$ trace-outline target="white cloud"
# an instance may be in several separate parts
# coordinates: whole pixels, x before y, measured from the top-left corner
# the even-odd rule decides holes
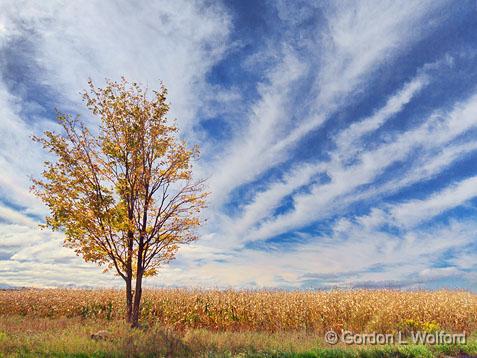
[[[362,153],[357,159],[357,164],[345,167],[336,162],[325,171],[331,179],[330,183],[312,185],[308,193],[295,195],[293,199],[293,207],[292,211],[266,221],[249,236],[253,239],[261,239],[273,236],[304,225],[318,219],[336,208],[340,198],[351,193],[361,186],[372,182],[390,166],[407,158],[415,149],[419,149],[423,152],[444,146],[448,144],[460,135],[477,126],[477,96],[474,95],[467,100],[455,105],[453,110],[442,117],[438,115],[433,115],[420,126],[397,136],[395,140],[384,144],[374,150]]]
[[[425,16],[430,16],[443,3],[426,1],[418,5],[409,3],[397,5],[393,1],[377,4],[370,2],[362,2],[348,3],[335,9],[328,14],[329,33],[312,45],[317,57],[309,59],[308,68],[319,66],[315,87],[311,94],[315,96],[310,109],[312,114],[305,118],[298,118],[290,128],[290,120],[296,114],[289,109],[290,99],[297,95],[290,91],[298,73],[297,66],[304,67],[294,58],[290,64],[290,55],[288,51],[281,53],[283,59],[274,70],[276,84],[272,80],[267,90],[261,89],[261,96],[256,103],[246,129],[237,133],[236,141],[240,144],[233,144],[231,149],[221,153],[218,163],[210,167],[215,173],[211,178],[211,186],[219,206],[233,189],[256,178],[266,170],[286,160],[292,147],[309,132],[323,124],[342,102],[365,85],[364,80],[394,55],[408,46],[429,30],[420,20]],[[415,83],[416,88],[408,88],[410,96],[423,85]],[[367,26],[372,21],[372,31],[363,31]],[[405,92],[401,100],[405,102]],[[263,112],[267,107],[269,112]]]
[[[361,224],[360,216],[350,221],[340,221],[333,227],[333,231],[329,236],[311,237],[305,243],[296,243],[291,246],[268,246],[267,250],[244,249],[233,253],[219,262],[209,260],[202,264],[196,264],[192,261],[174,271],[164,270],[158,278],[157,282],[166,280],[174,275],[176,279],[195,287],[271,287],[288,286],[297,288],[314,286],[329,287],[339,286],[344,287],[368,286],[374,283],[376,287],[394,283],[400,287],[429,282],[444,277],[444,273],[450,274],[451,269],[441,270],[440,275],[429,269],[443,253],[450,249],[463,251],[475,241],[476,224],[471,220],[451,222],[447,225],[438,225],[424,229],[412,230],[396,235],[373,228],[367,228]],[[194,259],[199,259],[201,255],[196,253]],[[462,268],[457,268],[463,277]]]
[[[47,3],[23,0],[4,2],[0,9],[4,16],[13,19],[18,28],[9,30],[32,41],[33,55],[29,60],[40,66],[39,81],[64,96],[67,101],[78,103],[80,90],[85,88],[88,76],[101,83],[105,77],[115,79],[123,75],[132,80],[141,82],[157,89],[160,79],[168,86],[173,113],[184,128],[188,128],[202,102],[201,95],[208,91],[204,78],[207,72],[223,55],[227,48],[226,42],[230,27],[230,19],[219,5],[203,4],[199,2],[175,1],[159,1],[135,4],[125,2],[95,1],[84,3],[53,1]]]
[[[421,200],[411,200],[394,207],[390,210],[390,214],[393,220],[399,225],[408,226],[416,225],[423,220],[436,216],[448,210],[459,206],[465,203],[471,199],[477,196],[477,177],[470,177],[430,196],[431,197]]]
[[[423,270],[419,272],[419,276],[425,279],[437,279],[451,277],[456,276],[463,273],[461,271],[454,267],[446,267],[442,268],[432,268]]]
[[[293,169],[280,181],[272,183],[264,191],[257,193],[252,202],[244,206],[242,215],[228,224],[225,236],[242,236],[255,224],[272,213],[285,197],[291,194],[299,188],[311,183],[312,178],[321,172],[325,172],[330,167],[338,166],[343,161],[359,153],[364,135],[377,129],[385,122],[401,111],[406,104],[429,82],[426,75],[419,75],[408,83],[395,94],[388,99],[385,105],[370,116],[354,123],[338,134],[335,140],[336,148],[332,153],[332,159],[331,163],[322,162],[314,164],[302,164]]]
[[[322,43],[315,47],[316,55],[319,60],[319,71],[313,91],[316,97],[311,115],[300,123],[288,136],[284,138],[271,149],[277,155],[282,151],[288,149],[312,130],[322,125],[337,108],[362,92],[367,86],[366,80],[371,80],[379,68],[392,61],[393,56],[405,50],[432,29],[431,21],[421,21],[425,17],[432,18],[445,1],[424,1],[417,3],[398,4],[391,1],[386,1],[377,3],[372,1],[361,1],[355,2],[347,1],[339,3],[327,10],[327,22],[329,29],[322,37]]]
[[[378,129],[387,121],[402,110],[411,100],[419,92],[429,83],[429,78],[425,75],[419,75],[406,84],[394,95],[389,98],[384,106],[378,110],[371,116],[361,121],[352,123],[349,127],[339,133],[335,141],[338,149],[332,153],[332,155],[336,153],[339,157],[340,161],[346,160],[360,151],[362,147],[362,137]]]
[[[32,219],[16,210],[4,206],[0,206],[0,219],[9,223],[16,223],[30,227],[34,227],[38,225],[38,224],[39,223]]]
[[[40,172],[42,162],[44,157],[41,153],[41,148],[33,143],[30,136],[37,131],[36,126],[29,126],[21,117],[21,98],[20,98],[9,93],[4,83],[0,81],[0,131],[2,134],[0,137],[0,170],[2,174],[0,177],[0,194],[3,199],[15,204],[26,207],[29,212],[38,213],[44,213],[44,210],[37,200],[32,196],[29,190],[31,183],[29,179],[29,175],[36,175]]]
[[[212,189],[213,201],[219,205],[223,202],[230,191],[241,184],[251,180],[261,173],[263,169],[276,163],[274,157],[268,152],[268,148],[279,138],[283,137],[284,133],[292,124],[291,113],[287,110],[292,104],[291,100],[293,84],[305,74],[306,68],[286,46],[282,51],[283,61],[268,74],[266,81],[258,86],[258,90],[260,98],[248,112],[247,124],[237,137],[220,152],[218,161],[208,169],[212,172],[209,184]]]

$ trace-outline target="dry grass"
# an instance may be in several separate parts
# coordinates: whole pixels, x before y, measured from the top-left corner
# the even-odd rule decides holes
[[[302,332],[281,332],[273,333],[248,331],[244,332],[220,332],[201,329],[191,329],[180,331],[158,326],[151,326],[141,330],[131,330],[120,320],[111,320],[72,318],[40,318],[10,315],[0,316],[0,357],[36,357],[40,356],[69,357],[206,357],[322,357],[365,357],[369,358],[396,357],[439,357],[451,355],[455,356],[464,352],[469,356],[477,355],[477,341],[473,337],[466,346],[429,347],[421,346],[369,346],[363,347],[341,346],[337,349],[325,344],[321,335]],[[95,341],[90,338],[91,333],[106,329],[110,333],[105,341]]]
[[[162,289],[145,291],[142,311],[144,323],[171,327],[176,330],[205,329],[224,332],[253,331],[275,332],[292,331],[312,333],[322,333],[331,329],[338,331],[344,329],[356,332],[369,332],[373,331],[391,333],[398,330],[415,329],[440,329],[457,332],[472,332],[477,330],[477,294],[461,291],[417,291],[413,292],[386,290],[318,291],[229,291],[207,290]],[[124,316],[124,300],[122,291],[108,290],[34,290],[0,291],[0,315],[15,315],[38,318],[43,317],[58,318],[62,317],[83,319],[118,320]]]
[[[279,351],[286,352],[301,352],[315,348],[323,341],[315,335],[299,333],[215,332],[202,329],[193,329],[181,332],[161,327],[153,326],[143,330],[131,330],[121,321],[112,321],[72,318],[37,318],[14,316],[0,316],[0,332],[3,332],[3,340],[0,336],[0,354],[21,354],[29,353],[33,355],[50,354],[68,355],[80,352],[87,355],[93,355],[104,351],[110,356],[167,356],[168,352],[173,352],[173,356],[180,357],[190,357],[206,356],[210,353],[228,352],[233,355],[243,352]],[[90,340],[90,334],[99,330],[106,330],[112,334],[107,340],[101,341]]]

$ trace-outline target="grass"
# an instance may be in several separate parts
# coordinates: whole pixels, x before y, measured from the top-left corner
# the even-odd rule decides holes
[[[185,331],[177,331],[156,326],[140,330],[130,330],[120,321],[71,318],[45,318],[33,319],[29,317],[13,316],[0,316],[0,356],[36,357],[41,356],[70,357],[187,357],[386,357],[435,357],[441,354],[454,355],[465,353],[469,355],[477,355],[477,338],[473,337],[466,345],[456,346],[451,345],[421,346],[387,346],[349,347],[328,348],[321,336],[302,332],[285,332],[277,333],[255,332],[218,332],[202,329],[193,329]],[[90,338],[90,334],[105,329],[111,333],[111,337],[103,341],[95,341]]]
[[[375,291],[288,292],[278,291],[211,291],[163,290],[147,291],[143,314],[143,329],[131,330],[123,322],[122,291],[53,290],[0,291],[0,357],[32,357],[43,356],[66,357],[335,357],[431,357],[467,355],[477,357],[477,335],[472,336],[465,345],[435,345],[349,346],[342,343],[332,346],[324,342],[324,332],[330,329],[338,331],[345,329],[358,333],[373,332],[408,332],[415,330],[430,332],[441,330],[449,332],[477,332],[477,295],[462,291],[408,292],[383,290]],[[95,341],[89,336],[100,330],[111,332],[107,340]]]
[[[154,326],[141,330],[130,330],[120,321],[110,321],[89,319],[67,318],[50,318],[32,319],[28,317],[14,316],[0,316],[0,329],[3,333],[3,337],[0,341],[0,351],[7,355],[20,352],[22,356],[56,354],[64,356],[78,354],[85,354],[89,356],[166,356],[169,352],[176,356],[208,356],[208,354],[230,356],[242,353],[256,354],[267,351],[298,352],[314,349],[320,342],[316,336],[293,332],[281,333],[249,332],[215,332],[203,329],[195,329],[180,332],[170,329]],[[111,333],[111,338],[104,341],[95,341],[90,338],[90,334],[105,329]]]
[[[473,337],[466,345],[456,346],[451,345],[423,346],[389,346],[347,347],[329,348],[320,336],[302,332],[285,332],[277,333],[255,332],[218,332],[202,329],[193,329],[181,332],[154,326],[141,330],[130,330],[120,321],[113,321],[72,318],[44,318],[36,319],[18,316],[0,316],[0,356],[36,357],[41,356],[70,357],[390,357],[435,357],[443,354],[456,355],[463,353],[470,355],[477,355],[477,337]],[[90,338],[90,334],[105,329],[111,332],[111,337],[103,341],[95,341]]]

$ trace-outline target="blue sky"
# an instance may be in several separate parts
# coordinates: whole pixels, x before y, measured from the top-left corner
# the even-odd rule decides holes
[[[201,146],[202,156],[195,166],[197,176],[207,178],[211,196],[200,240],[182,249],[176,260],[147,282],[151,286],[325,288],[339,287],[454,288],[477,290],[477,5],[475,1],[238,1],[144,1],[137,4],[125,1],[91,1],[87,2],[6,0],[0,6],[0,286],[119,286],[121,281],[86,263],[62,246],[62,234],[37,229],[47,211],[29,191],[29,175],[39,175],[45,155],[30,139],[30,135],[54,128],[54,108],[83,115],[93,126],[93,119],[84,111],[79,94],[89,77],[101,85],[105,78],[119,79],[120,75],[154,88],[162,81],[168,88],[172,111],[185,139]]]

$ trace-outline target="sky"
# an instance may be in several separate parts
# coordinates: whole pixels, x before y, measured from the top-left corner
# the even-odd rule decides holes
[[[334,288],[382,288],[416,289],[459,288],[477,291],[477,21],[476,0],[366,1],[239,0],[235,1],[56,1],[0,0],[0,287],[122,287],[121,279],[81,260],[69,249],[62,247],[63,234],[38,228],[48,211],[30,191],[30,178],[40,175],[46,155],[30,136],[55,127],[55,109],[82,116],[94,126],[95,119],[86,112],[79,94],[90,78],[100,86],[106,78],[117,80],[122,76],[154,89],[162,83],[168,88],[171,111],[186,141],[201,146],[201,158],[193,164],[197,178],[206,178],[210,197],[197,242],[181,248],[175,261],[163,267],[157,277],[147,279],[146,286],[159,287],[325,289]]]

